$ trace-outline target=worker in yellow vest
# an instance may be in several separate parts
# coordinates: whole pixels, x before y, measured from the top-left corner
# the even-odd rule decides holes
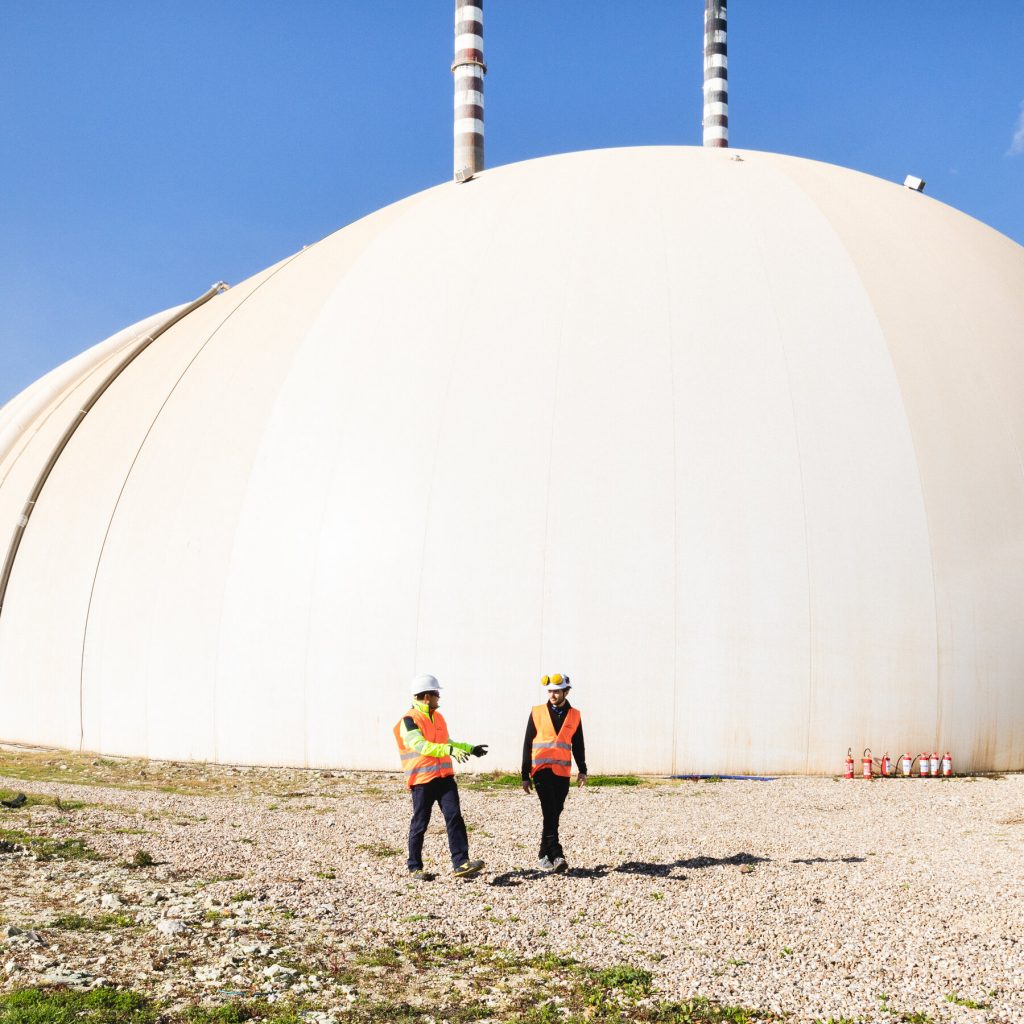
[[[412,684],[413,702],[411,708],[393,728],[413,806],[408,838],[408,868],[415,881],[431,881],[436,875],[424,870],[422,856],[423,842],[434,803],[439,804],[446,823],[448,842],[455,876],[463,879],[473,877],[484,867],[483,860],[469,860],[467,831],[461,812],[459,796],[452,763],[453,758],[461,763],[471,756],[481,757],[487,753],[487,746],[456,742],[450,739],[445,720],[438,710],[441,686],[433,675],[416,676]]]
[[[522,758],[522,788],[528,794],[534,786],[540,801],[543,821],[538,863],[540,869],[564,872],[568,867],[559,838],[559,821],[570,786],[572,758],[576,760],[579,787],[586,784],[587,772],[584,741],[580,712],[570,705],[567,696],[571,685],[569,676],[557,674],[540,679],[547,693],[547,703],[533,707],[527,725]]]

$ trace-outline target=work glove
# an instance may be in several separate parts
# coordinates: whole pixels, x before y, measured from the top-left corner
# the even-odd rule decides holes
[[[471,752],[472,756],[479,757],[485,756],[488,752],[488,745],[477,745],[473,747]]]
[[[463,763],[468,760],[470,753],[457,747],[450,745],[449,750],[450,755],[459,763]]]

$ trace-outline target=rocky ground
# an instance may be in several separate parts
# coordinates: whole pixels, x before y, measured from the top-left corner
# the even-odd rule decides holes
[[[487,870],[472,882],[450,878],[441,820],[432,825],[425,850],[440,878],[415,885],[404,870],[404,845],[410,802],[398,775],[176,765],[0,749],[0,796],[31,795],[21,808],[0,810],[0,993],[38,986],[123,987],[146,996],[169,1014],[245,1000],[284,1007],[311,1021],[380,1020],[755,1020],[1021,1024],[1024,1018],[1024,776],[877,781],[789,778],[766,782],[650,780],[639,786],[573,789],[562,821],[570,872],[560,877],[533,869],[540,811],[535,798],[493,778],[465,775],[459,783],[474,856],[486,859]]]

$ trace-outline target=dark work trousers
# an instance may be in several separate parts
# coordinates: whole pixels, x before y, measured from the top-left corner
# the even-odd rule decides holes
[[[409,830],[407,864],[410,871],[423,869],[422,852],[424,837],[430,821],[433,805],[438,802],[446,824],[448,841],[453,867],[459,867],[468,860],[468,840],[466,826],[462,815],[456,780],[452,777],[444,777],[413,786],[411,792],[413,812]]]
[[[570,787],[570,778],[557,775],[549,769],[540,769],[533,776],[533,782],[541,804],[543,819],[539,856],[553,858],[565,856],[559,840],[559,821]]]

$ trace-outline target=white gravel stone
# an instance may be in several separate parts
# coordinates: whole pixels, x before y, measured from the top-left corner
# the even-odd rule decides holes
[[[157,922],[156,926],[156,930],[162,934],[169,937],[181,934],[187,931],[187,927],[183,921],[169,918]]]

